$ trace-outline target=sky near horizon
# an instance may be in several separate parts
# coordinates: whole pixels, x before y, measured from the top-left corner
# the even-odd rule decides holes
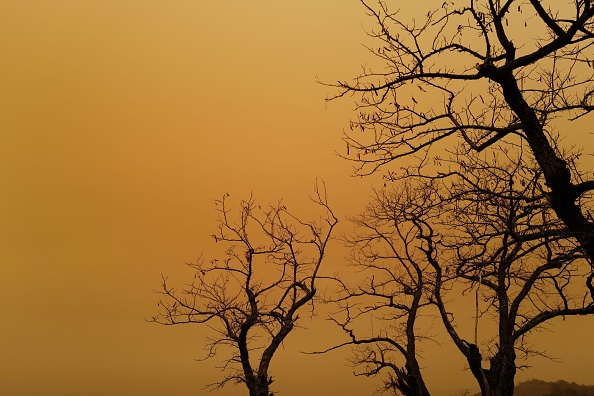
[[[317,176],[326,180],[331,205],[342,220],[364,207],[373,179],[352,178],[350,165],[335,154],[343,151],[342,133],[353,113],[352,97],[326,104],[324,98],[334,92],[315,80],[330,82],[353,78],[370,56],[361,44],[367,40],[363,27],[368,22],[363,7],[355,0],[246,1],[156,0],[0,0],[0,181],[0,356],[0,394],[16,396],[84,395],[145,396],[208,394],[202,387],[218,377],[217,361],[196,362],[203,352],[205,329],[194,326],[165,327],[146,322],[156,311],[161,273],[181,283],[188,273],[184,266],[212,248],[216,217],[214,200],[228,192],[236,201],[253,193],[260,204],[283,198],[289,208],[304,211]],[[299,352],[328,346],[342,335],[320,315],[290,336],[271,364],[277,390],[282,396],[335,394],[347,396],[371,394],[380,382],[354,377],[341,352],[320,356],[305,355]],[[563,379],[592,385],[590,361],[594,355],[594,341],[584,340],[594,322],[571,319],[534,336],[534,344],[541,343],[563,363],[536,359],[534,368],[520,373],[517,378]],[[475,386],[462,361],[448,357],[447,347],[428,346],[424,361],[429,371],[427,381],[438,396]],[[345,264],[341,253],[330,253],[326,265],[332,273]],[[229,386],[211,395],[244,395],[245,388]]]

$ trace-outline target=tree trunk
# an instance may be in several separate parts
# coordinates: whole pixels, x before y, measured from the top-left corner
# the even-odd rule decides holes
[[[502,86],[505,99],[511,109],[519,118],[528,143],[535,158],[543,172],[550,191],[549,201],[556,214],[575,235],[577,240],[585,253],[594,261],[594,223],[590,222],[582,212],[580,207],[576,203],[576,199],[585,192],[593,189],[593,182],[588,182],[578,185],[574,185],[571,180],[571,172],[566,162],[558,156],[546,137],[542,125],[535,112],[524,99],[513,74],[509,73],[500,73],[494,72],[490,77]]]
[[[249,396],[271,396],[270,392],[269,391],[269,384],[267,380],[266,383],[262,383],[258,381],[256,381],[248,385],[249,392]]]
[[[514,347],[501,347],[499,351],[495,356],[491,358],[491,368],[485,372],[489,382],[489,386],[491,390],[491,396],[512,396],[514,392],[514,382],[516,370],[515,360],[516,358]]]
[[[408,361],[405,366],[404,369],[396,370],[396,375],[395,382],[391,385],[404,396],[430,396],[422,377],[419,367],[415,360],[412,362]]]
[[[486,375],[486,371],[482,367],[482,357],[478,348],[475,344],[467,343],[467,347],[463,352],[465,355],[471,371],[476,380],[479,385],[481,392],[481,396],[492,396],[490,388],[490,383]]]
[[[407,321],[406,336],[407,334],[406,359],[405,370],[401,373],[397,373],[402,387],[401,391],[406,396],[428,396],[430,395],[426,387],[417,359],[416,345],[415,324],[421,299],[423,295],[423,288],[418,288],[414,293],[412,305]],[[418,272],[420,284],[422,280],[422,273]]]

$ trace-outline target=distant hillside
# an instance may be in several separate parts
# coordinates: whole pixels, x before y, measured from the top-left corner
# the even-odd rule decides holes
[[[514,396],[594,396],[594,386],[580,385],[575,383],[571,383],[561,380],[554,382],[548,382],[534,379],[517,384],[514,391]],[[480,396],[479,392],[474,396]]]

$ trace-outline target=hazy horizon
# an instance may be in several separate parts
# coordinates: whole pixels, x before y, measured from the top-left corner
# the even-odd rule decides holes
[[[188,272],[184,264],[214,254],[215,200],[228,192],[234,205],[252,192],[261,205],[283,198],[287,206],[305,214],[316,177],[325,179],[331,205],[340,219],[340,232],[349,229],[346,217],[362,210],[379,177],[353,178],[351,164],[336,155],[345,151],[342,135],[355,111],[352,97],[324,103],[333,90],[315,81],[331,82],[354,78],[371,56],[363,46],[367,39],[363,28],[370,22],[358,0],[307,0],[292,2],[110,0],[0,1],[0,48],[4,61],[0,66],[0,176],[3,184],[0,234],[0,348],[2,352],[0,394],[15,396],[86,395],[143,396],[208,394],[201,388],[220,375],[220,359],[198,363],[207,329],[196,326],[165,327],[146,322],[156,311],[161,273],[181,284]],[[344,335],[323,316],[321,307],[313,321],[306,319],[273,359],[271,372],[275,379],[275,395],[292,396],[304,394],[371,395],[380,380],[354,377],[345,359],[348,351],[312,356],[300,352],[326,347]],[[531,336],[531,341],[561,359],[562,364],[535,357],[532,368],[518,373],[516,382],[533,378],[593,385],[590,364],[594,343],[585,336],[594,325],[594,318],[570,318]],[[463,360],[444,339],[443,347],[428,342],[422,349],[429,387],[435,396],[446,396],[463,389],[478,389]],[[345,268],[344,249],[338,246],[330,251],[323,270],[332,273]],[[213,395],[246,395],[242,385],[209,393]],[[590,118],[584,117],[573,128],[589,128]],[[592,145],[592,136],[587,134],[578,144]],[[472,323],[472,311],[460,323]]]

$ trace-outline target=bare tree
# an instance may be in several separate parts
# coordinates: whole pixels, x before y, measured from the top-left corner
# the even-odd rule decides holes
[[[587,256],[576,242],[576,235],[557,218],[548,199],[543,173],[538,165],[522,157],[523,147],[496,147],[493,157],[466,154],[458,160],[459,167],[448,189],[447,210],[440,229],[447,229],[437,245],[429,238],[425,238],[427,259],[436,271],[436,278],[434,298],[447,332],[458,348],[465,356],[483,394],[500,396],[513,394],[518,352],[522,359],[541,352],[527,344],[527,337],[531,331],[557,317],[594,314],[594,274]],[[479,298],[485,305],[481,312],[497,323],[496,337],[485,345],[490,369],[483,368],[476,332],[474,342],[461,338],[441,296],[441,283],[449,280],[444,275],[444,268],[454,272],[453,282],[475,288],[477,308],[476,321],[481,313],[478,309]],[[451,257],[442,258],[440,252],[450,252]],[[588,201],[582,205],[587,208],[592,204]]]
[[[212,389],[220,388],[230,381],[245,384],[251,396],[271,396],[270,386],[273,380],[270,374],[270,364],[277,350],[297,324],[299,317],[298,312],[309,304],[313,304],[320,267],[337,220],[329,206],[324,185],[317,184],[313,201],[324,211],[318,221],[303,221],[291,214],[281,202],[263,209],[255,203],[253,197],[241,202],[237,219],[233,216],[227,201],[228,195],[216,201],[219,214],[218,232],[213,236],[216,241],[227,246],[222,258],[206,261],[202,259],[189,265],[195,272],[193,280],[182,288],[171,287],[164,276],[161,289],[160,313],[151,320],[165,325],[196,324],[208,326],[214,333],[207,346],[207,359],[219,354],[219,349],[224,346],[231,351],[223,366],[227,376],[220,381],[209,385]]]
[[[417,341],[431,336],[419,323],[419,317],[438,314],[448,336],[465,358],[484,395],[512,396],[518,362],[544,351],[530,346],[526,338],[534,330],[557,317],[594,314],[594,273],[583,250],[575,241],[575,235],[554,214],[547,196],[544,178],[538,166],[522,157],[522,147],[494,146],[495,156],[464,151],[451,153],[454,160],[444,165],[449,171],[432,177],[417,174],[378,191],[366,210],[353,220],[357,231],[348,238],[353,251],[353,263],[367,277],[353,287],[340,282],[342,293],[339,299],[343,315],[334,319],[349,336],[349,340],[338,346],[355,345],[354,363],[362,366],[365,375],[374,375],[382,371],[390,372],[385,388],[399,395],[429,395],[418,361]],[[454,318],[452,307],[448,306],[448,297],[460,289],[476,303],[475,328],[461,328]],[[478,325],[480,317],[488,317],[496,324],[495,337],[479,342]],[[489,368],[484,367],[483,360],[489,360]]]
[[[386,371],[388,375],[381,390],[406,395],[429,395],[418,360],[417,341],[427,338],[425,332],[419,333],[416,322],[422,310],[431,303],[427,293],[434,281],[436,275],[420,249],[419,231],[426,228],[433,214],[433,196],[426,190],[405,182],[397,192],[389,189],[376,190],[373,199],[364,212],[350,219],[355,227],[354,231],[344,237],[346,244],[351,250],[350,263],[361,273],[356,284],[350,285],[340,277],[334,278],[340,286],[338,296],[329,300],[339,304],[339,314],[331,318],[350,337],[347,341],[321,352],[323,353],[350,345],[356,346],[351,362],[358,370],[357,375],[374,376]]]
[[[352,82],[337,82],[339,91],[333,98],[355,93],[358,98],[359,117],[350,124],[352,132],[346,136],[347,150],[359,164],[358,173],[368,174],[398,158],[426,160],[438,142],[441,147],[448,138],[456,137],[470,150],[480,152],[491,147],[497,142],[508,142],[512,136],[519,136],[526,141],[545,181],[549,205],[572,233],[590,259],[594,259],[594,222],[579,204],[580,196],[594,188],[594,179],[578,180],[551,136],[557,118],[574,120],[592,111],[594,96],[592,45],[594,41],[594,4],[589,0],[554,1],[530,0],[504,0],[426,1],[427,12],[409,18],[389,8],[386,1],[379,0],[375,7],[368,1],[362,0],[362,4],[378,26],[369,33],[375,41],[370,50],[379,61],[380,67],[364,67],[362,73]]]

